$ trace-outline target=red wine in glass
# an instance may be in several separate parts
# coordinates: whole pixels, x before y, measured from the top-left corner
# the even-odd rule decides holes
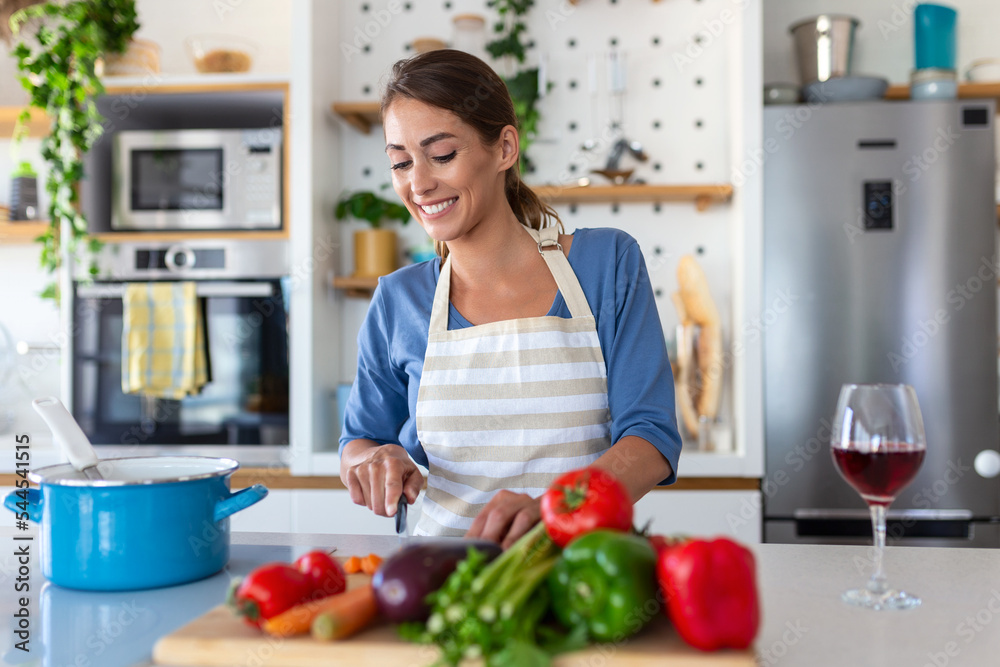
[[[865,451],[855,442],[848,450],[837,447],[832,448],[835,463],[841,474],[849,484],[856,489],[866,502],[889,505],[901,489],[911,482],[918,472],[925,455],[925,449],[917,449],[906,443],[893,442],[881,444],[877,451]]]
[[[926,448],[926,438],[916,394],[911,386],[900,384],[848,384],[841,388],[831,436],[831,452],[835,466],[847,482],[859,493],[869,506],[873,526],[875,566],[874,571],[866,587],[847,591],[841,597],[847,603],[875,610],[912,608],[922,603],[917,596],[888,587],[883,569],[887,509],[899,492],[914,479],[923,461]]]

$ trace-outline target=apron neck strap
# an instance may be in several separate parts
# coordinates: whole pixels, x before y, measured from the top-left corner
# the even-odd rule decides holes
[[[538,249],[554,278],[572,317],[577,318],[594,317],[577,278],[558,241],[558,228],[553,226],[538,230],[534,230],[525,226],[524,228],[538,244]],[[447,332],[450,300],[451,254],[441,264],[438,282],[435,291],[429,326],[429,333]]]
[[[593,317],[592,312],[577,278],[561,246],[558,242],[559,233],[557,227],[551,226],[539,230],[523,227],[537,243],[539,252],[542,256],[554,278],[573,318]]]
[[[438,283],[435,290],[429,325],[429,333],[446,332],[448,328],[449,307],[450,301],[451,253],[441,262]]]

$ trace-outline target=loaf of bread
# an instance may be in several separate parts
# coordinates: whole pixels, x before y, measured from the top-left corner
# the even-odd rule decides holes
[[[673,299],[683,325],[694,325],[700,328],[697,349],[697,369],[685,353],[677,355],[681,371],[676,381],[677,389],[677,400],[685,426],[690,433],[697,436],[699,429],[699,417],[704,416],[713,421],[718,411],[724,377],[724,370],[721,325],[718,309],[711,295],[704,272],[692,255],[681,256],[677,270],[678,290]],[[678,349],[687,349],[686,341],[678,341]]]

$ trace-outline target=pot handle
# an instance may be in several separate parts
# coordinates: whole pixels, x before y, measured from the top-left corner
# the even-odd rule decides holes
[[[216,504],[214,515],[214,521],[218,522],[237,512],[249,507],[266,497],[268,493],[267,488],[259,483],[233,493]]]
[[[11,492],[4,498],[3,503],[6,508],[18,514],[27,511],[28,519],[36,523],[40,523],[42,518],[42,513],[43,497],[41,491],[36,488],[27,488]],[[18,507],[18,503],[23,503],[27,501],[27,510]],[[22,490],[26,491],[27,498],[23,498],[17,494]]]

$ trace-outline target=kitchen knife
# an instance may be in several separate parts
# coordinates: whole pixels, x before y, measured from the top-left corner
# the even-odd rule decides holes
[[[402,538],[406,538],[407,520],[407,514],[408,502],[405,494],[401,494],[397,506],[397,511],[395,517],[395,525],[396,533]]]

